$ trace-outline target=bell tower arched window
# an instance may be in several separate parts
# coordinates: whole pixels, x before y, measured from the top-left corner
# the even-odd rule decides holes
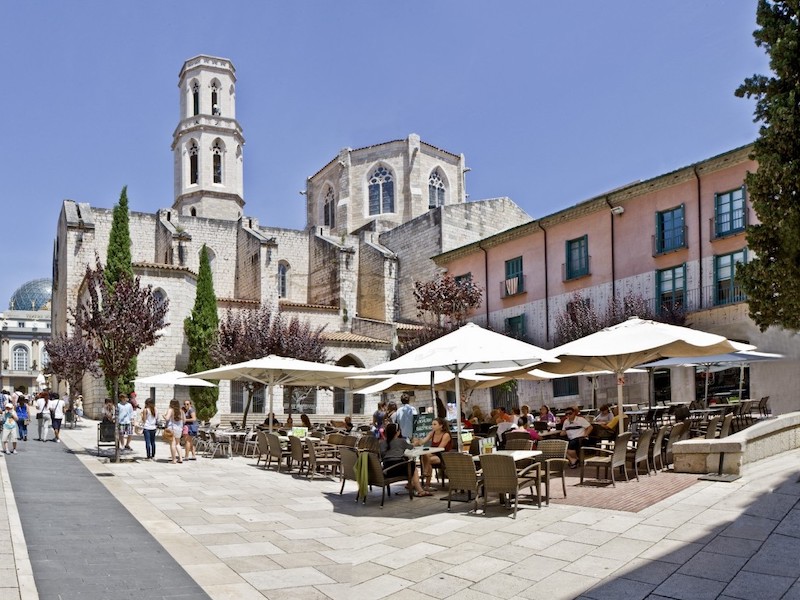
[[[190,184],[197,184],[199,177],[198,148],[196,142],[192,141],[189,146],[188,155],[189,153],[189,178]]]
[[[218,184],[224,183],[223,182],[222,156],[223,152],[222,143],[216,139],[212,147],[213,163],[213,183]]]
[[[193,110],[192,115],[195,116],[199,115],[200,109],[200,90],[199,83],[195,81],[192,86],[192,100]]]
[[[436,208],[445,204],[446,187],[440,171],[437,167],[431,173],[429,179],[429,209]]]
[[[369,215],[374,215],[394,212],[394,185],[392,173],[385,166],[379,166],[373,173],[369,180],[368,192],[369,202]]]
[[[216,81],[211,84],[211,99],[212,115],[220,115],[219,104],[219,86]]]
[[[323,203],[323,217],[324,225],[331,228],[335,227],[335,216],[336,204],[335,195],[332,187],[328,186]]]

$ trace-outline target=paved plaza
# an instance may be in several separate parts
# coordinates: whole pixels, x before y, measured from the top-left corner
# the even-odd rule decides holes
[[[0,598],[211,598],[215,600],[269,598],[397,599],[410,598],[584,598],[589,599],[688,598],[800,598],[800,450],[749,465],[743,478],[733,483],[711,483],[669,474],[617,485],[620,490],[607,504],[639,487],[650,498],[643,508],[623,503],[630,510],[562,503],[558,484],[550,508],[523,505],[515,521],[495,501],[486,517],[469,513],[472,503],[456,503],[449,514],[439,492],[432,498],[391,497],[380,510],[380,490],[373,490],[366,505],[355,503],[355,483],[349,480],[341,497],[339,481],[264,470],[247,457],[204,459],[179,465],[168,464],[168,447],[159,441],[157,462],[143,461],[143,442],[135,440],[136,451],[118,465],[96,457],[96,423],[89,421],[63,433],[64,443],[20,442],[20,454],[0,458],[3,508],[0,520]],[[141,588],[102,586],[110,564],[125,565]],[[570,503],[608,489],[575,486],[576,478],[567,482]],[[652,489],[656,480],[678,491],[660,500]],[[43,510],[57,517],[41,524],[35,516]],[[155,572],[156,590],[139,579]]]

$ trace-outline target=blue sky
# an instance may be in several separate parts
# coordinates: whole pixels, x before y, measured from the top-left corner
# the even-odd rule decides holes
[[[737,99],[732,93],[745,76],[768,70],[767,56],[752,43],[756,0],[654,2],[577,0],[570,2],[440,0],[408,1],[178,2],[148,1],[16,2],[0,1],[0,46],[5,60],[2,69],[5,143],[0,146],[0,217],[6,242],[0,275],[0,308],[23,281],[51,275],[52,246],[62,200],[68,198],[110,208],[126,184],[132,210],[150,212],[173,204],[171,135],[178,119],[177,76],[184,60],[200,53],[230,57],[237,70],[237,117],[245,132],[245,211],[265,225],[293,228],[304,227],[304,181],[344,147],[359,147],[418,133],[424,141],[467,156],[469,199],[509,196],[535,218],[635,180],[645,179],[754,141],[758,129],[752,121],[753,101]]]

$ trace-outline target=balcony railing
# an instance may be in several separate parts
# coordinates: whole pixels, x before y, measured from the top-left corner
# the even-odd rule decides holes
[[[747,301],[747,296],[738,284],[732,284],[728,281],[724,281],[712,286],[708,286],[672,293],[668,296],[664,295],[661,299],[654,299],[646,303],[651,315],[665,317],[677,317],[689,313]]]
[[[744,232],[747,225],[747,211],[743,209],[739,209],[728,213],[721,214],[709,219],[710,235],[710,240],[718,239]]]
[[[651,236],[652,244],[652,255],[656,256],[686,248],[688,247],[688,225],[683,227],[664,232],[660,235],[655,235]]]
[[[564,282],[584,277],[591,275],[591,256],[587,256],[585,261],[581,261],[581,264],[574,264],[562,263],[561,267],[562,273],[562,280]]]
[[[525,284],[525,275],[519,275],[504,280],[500,282],[500,287],[501,297],[504,298],[524,293],[526,291]]]

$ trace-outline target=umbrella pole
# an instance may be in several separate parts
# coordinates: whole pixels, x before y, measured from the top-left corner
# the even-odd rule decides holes
[[[738,395],[740,403],[743,399],[742,394],[743,394],[744,372],[745,366],[748,366],[744,364],[740,365],[739,389]]]
[[[460,416],[462,408],[461,403],[461,395],[460,384],[459,369],[457,365],[454,372],[455,376],[455,384],[457,424],[456,431],[457,429],[457,447],[459,452],[463,452],[462,429],[462,424]]]
[[[274,374],[270,373],[269,386],[269,413],[268,417],[269,421],[268,430],[271,435],[273,432],[273,425],[274,415],[273,410],[274,378]]]
[[[623,397],[624,374],[622,370],[617,373],[617,407],[618,411],[617,414],[619,416],[618,425],[618,429],[620,434],[624,433]]]
[[[704,408],[708,408],[708,381],[710,377],[710,365],[706,367],[705,379],[704,384]]]
[[[434,371],[430,371],[430,388],[431,392],[432,412],[433,416],[438,416],[437,411],[438,407],[437,406],[435,392],[435,375]]]

